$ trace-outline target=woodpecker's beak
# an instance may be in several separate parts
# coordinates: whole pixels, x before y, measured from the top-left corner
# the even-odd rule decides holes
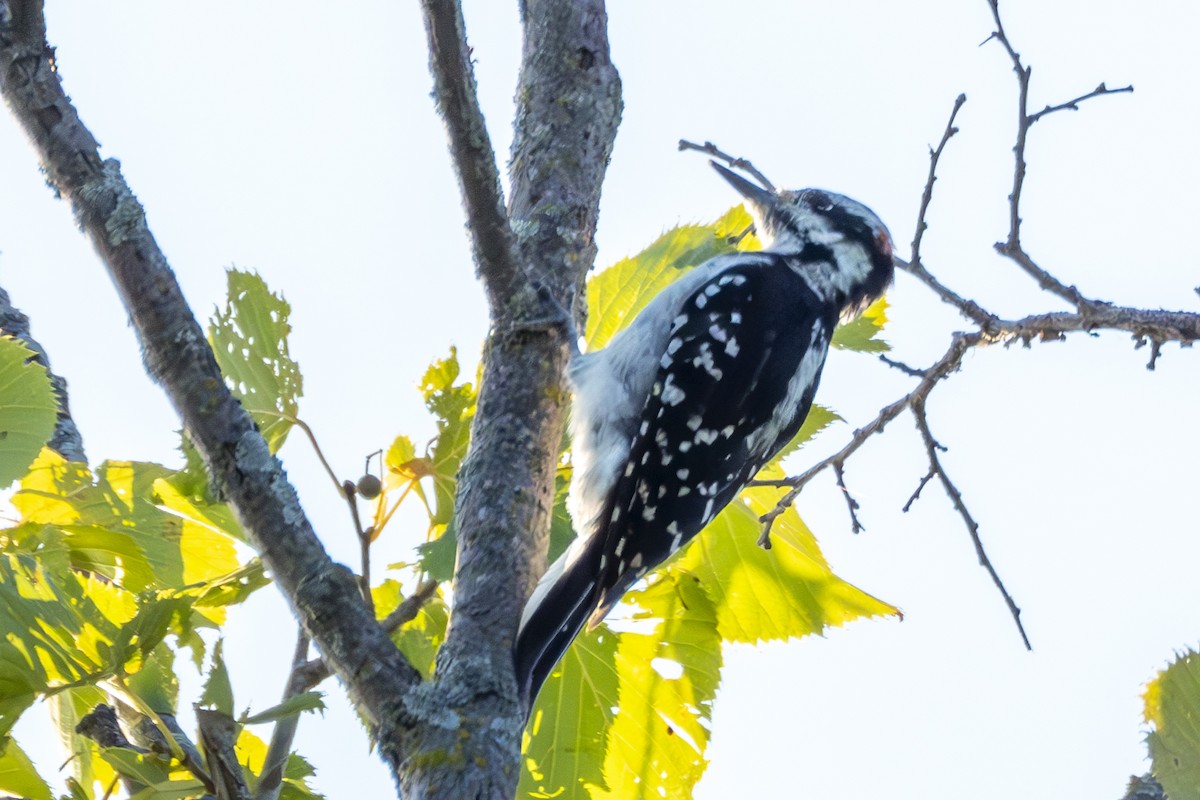
[[[723,177],[745,198],[755,211],[764,214],[776,204],[777,199],[775,194],[747,180],[736,173],[716,162],[710,160],[710,165]]]

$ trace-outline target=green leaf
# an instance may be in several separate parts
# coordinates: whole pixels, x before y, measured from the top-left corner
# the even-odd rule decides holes
[[[171,771],[167,763],[157,754],[143,753],[119,747],[100,748],[100,756],[120,774],[146,786],[161,785],[169,781]]]
[[[214,709],[232,717],[234,705],[233,692],[228,672],[223,659],[223,639],[217,641],[213,649],[211,667],[199,702],[201,706]]]
[[[756,545],[761,529],[759,517],[772,508],[782,491],[764,487],[745,490],[740,499],[728,505],[669,568],[670,573],[693,575],[716,606],[719,632],[725,641],[749,643],[780,640],[812,634],[863,616],[900,615],[897,608],[868,595],[835,575],[821,553],[814,536],[792,507],[775,520],[771,536],[772,549],[766,550]]]
[[[620,679],[620,706],[612,724],[603,772],[610,792],[592,795],[615,800],[688,797],[704,772],[713,702],[720,677],[721,644],[715,607],[694,577],[683,575],[659,580],[637,594],[636,603],[646,616],[660,620],[652,634],[622,633],[617,652],[617,666]]]
[[[440,582],[450,581],[453,577],[456,563],[456,527],[452,522],[450,526],[442,526],[442,533],[437,536],[435,528],[430,541],[418,545],[417,550],[420,562],[420,568],[433,580]]]
[[[232,269],[228,270],[228,291],[225,309],[216,313],[209,326],[209,339],[221,370],[234,393],[250,413],[273,453],[282,446],[298,412],[298,400],[302,393],[302,377],[297,363],[290,357],[288,345],[290,305],[279,295],[273,294],[258,274]]]
[[[578,637],[546,681],[537,699],[524,739],[525,768],[522,772],[517,796],[521,798],[584,797],[589,790],[593,793],[605,790],[604,763],[613,716],[618,700],[618,683],[616,661],[617,635],[604,624]]]
[[[432,484],[434,501],[432,507],[419,483],[415,486],[417,493],[426,503],[430,518],[429,541],[418,548],[422,570],[437,580],[447,580],[452,576],[456,548],[454,512],[458,474],[469,444],[470,428],[475,413],[476,393],[472,383],[458,382],[460,371],[455,348],[451,348],[448,358],[433,362],[423,377],[420,386],[427,407],[434,416],[438,434],[426,448],[425,456],[415,456],[415,448],[408,437],[398,436],[385,455],[385,483],[390,489],[416,480],[429,479]]]
[[[22,476],[53,434],[58,408],[57,400],[45,368],[30,360],[36,355],[13,337],[3,336],[0,340],[0,487],[5,487]]]
[[[106,786],[111,782],[115,774],[110,765],[100,757],[98,744],[76,734],[75,729],[82,719],[100,704],[109,702],[107,696],[94,686],[84,686],[59,692],[46,700],[58,734],[60,748],[66,752],[72,752],[71,768],[74,780],[81,786],[90,789],[97,783]]]
[[[436,506],[430,524],[447,524],[452,520],[457,484],[457,475],[468,448],[471,424],[475,412],[476,394],[471,383],[456,383],[459,373],[456,349],[452,347],[449,356],[432,364],[423,377],[420,387],[428,409],[434,414],[438,432],[426,455],[434,485]]]
[[[204,785],[193,779],[186,779],[182,780],[171,780],[149,786],[133,795],[129,800],[189,800],[203,796],[205,791]]]
[[[51,686],[103,677],[114,669],[110,659],[111,645],[126,619],[108,617],[104,612],[119,613],[110,608],[104,609],[85,593],[81,578],[70,572],[59,575],[50,574],[32,557],[0,554],[0,695],[7,699],[0,706],[0,735],[6,733],[18,713],[30,703],[30,693],[42,694]]]
[[[53,796],[49,787],[38,773],[32,762],[14,740],[0,736],[0,794],[23,798],[30,800],[52,800]]]
[[[297,716],[305,711],[320,711],[326,708],[322,698],[322,693],[314,691],[309,691],[294,696],[276,705],[257,713],[245,717],[238,721],[242,724],[259,724]]]
[[[412,665],[427,679],[432,678],[437,652],[445,638],[449,617],[449,609],[439,590],[421,609],[415,617],[392,633],[391,638]],[[382,620],[394,611],[404,599],[401,584],[389,578],[372,591],[377,617]]]
[[[175,714],[177,709],[178,695],[178,679],[174,671],[175,652],[165,644],[160,642],[142,664],[140,669],[126,680],[126,686],[145,703],[148,708],[159,714]]]
[[[695,224],[679,226],[668,231],[637,255],[623,259],[594,275],[587,284],[588,323],[585,336],[590,350],[602,347],[658,294],[690,268],[716,256],[741,250],[758,249],[757,239],[750,235],[736,241],[753,222],[742,206],[736,206],[714,223],[706,225]]]
[[[284,779],[280,795],[280,800],[323,800],[324,796],[314,791],[307,783],[307,779],[315,775],[316,771],[308,761],[298,754],[291,753],[285,766]]]
[[[181,471],[155,481],[152,488],[159,507],[185,520],[214,532],[221,533],[243,543],[249,543],[247,538],[231,509],[224,503],[211,501],[207,496],[207,482],[197,487],[191,482],[189,472]]]
[[[1147,737],[1153,773],[1171,800],[1200,800],[1200,654],[1190,650],[1178,656],[1171,665],[1148,684],[1145,694],[1145,720],[1154,727]]]
[[[777,467],[782,460],[802,447],[820,432],[836,421],[845,421],[841,417],[830,409],[818,404],[813,404],[800,429],[790,442],[783,447],[771,460],[767,466],[768,470]]]
[[[560,468],[556,474],[554,503],[552,511],[550,538],[548,549],[548,562],[553,563],[569,546],[576,536],[567,506],[567,500],[572,472],[570,468]]]
[[[415,446],[409,437],[402,435],[398,435],[385,453],[384,459],[385,469],[385,489],[390,490],[401,487],[413,480],[417,480],[430,474],[429,465],[425,459],[418,459]]]
[[[890,350],[890,345],[878,337],[887,321],[888,302],[886,297],[881,297],[867,308],[861,316],[837,328],[830,344],[836,348],[861,352],[878,353]]]
[[[93,475],[85,466],[68,462],[54,452],[45,449],[26,475],[12,501],[22,515],[23,521],[54,525],[65,534],[64,543],[70,552],[73,567],[103,576],[131,590],[172,589],[218,577],[237,568],[238,562],[232,539],[220,531],[159,508],[156,486],[175,473],[160,465],[142,462],[104,461]]]
[[[192,600],[185,596],[164,595],[158,596],[144,595],[139,599],[137,612],[133,619],[122,625],[112,644],[111,656],[113,668],[125,672],[125,663],[136,656],[140,657],[138,667],[148,658],[169,632],[172,622],[189,611]]]

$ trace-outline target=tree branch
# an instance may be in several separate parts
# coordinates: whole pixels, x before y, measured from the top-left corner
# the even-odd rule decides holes
[[[460,0],[421,0],[426,29],[437,109],[445,124],[462,196],[478,274],[483,279],[494,318],[512,296],[519,279],[519,271],[515,257],[514,241],[502,192],[496,158],[476,94],[476,86]]]
[[[372,725],[388,732],[404,717],[399,698],[420,679],[365,609],[351,571],[329,560],[301,507],[295,492],[244,408],[229,392],[204,335],[187,304],[165,258],[147,226],[143,208],[122,177],[118,161],[101,159],[97,144],[63,90],[41,20],[41,2],[0,5],[0,91],[33,142],[51,185],[70,201],[80,225],[92,241],[117,286],[141,342],[148,371],[163,386],[184,423],[184,427],[224,491],[239,520],[317,644],[345,682],[356,704]]]
[[[436,581],[429,580],[424,582],[391,613],[379,624],[389,636],[406,623],[414,619],[423,607],[435,595],[439,585]],[[299,687],[297,694],[312,689],[331,676],[332,672],[323,659],[315,658],[293,667],[293,677],[289,680]]]
[[[936,148],[930,148],[930,166],[919,209],[915,233],[912,241],[910,261],[905,262],[897,258],[896,265],[918,279],[937,294],[942,301],[954,306],[968,319],[987,331],[995,320],[994,315],[980,307],[975,301],[965,299],[941,283],[927,270],[922,262],[920,248],[928,224],[926,220],[928,210],[932,201],[934,185],[937,179],[937,168],[941,157],[949,141],[959,130],[954,124],[957,114],[967,99],[965,94],[960,94],[956,99],[941,139]]]
[[[475,240],[494,242],[496,252],[476,246],[477,267],[490,300],[492,329],[483,354],[484,369],[469,450],[460,473],[456,503],[457,558],[451,623],[420,711],[427,723],[418,752],[399,785],[404,796],[450,798],[512,797],[521,768],[519,757],[525,714],[518,706],[511,648],[521,610],[545,564],[555,471],[566,405],[567,324],[546,325],[546,304],[570,309],[596,256],[594,237],[601,185],[621,112],[619,81],[610,60],[603,0],[527,0],[520,5],[524,36],[510,172],[512,187],[507,228],[496,217],[504,208],[489,195],[485,201],[468,196],[467,186],[491,192],[494,159],[478,114],[459,4],[453,0],[423,0],[439,109],[447,123],[455,169],[464,188],[468,222]],[[511,264],[500,250],[501,239],[511,244]],[[465,730],[487,730],[487,736],[461,736]],[[451,753],[459,768],[448,767],[446,753]]]
[[[986,552],[979,534],[979,525],[970,513],[959,489],[951,480],[942,465],[938,453],[946,449],[934,439],[929,427],[923,400],[918,400],[911,406],[925,447],[930,466],[930,471],[921,483],[922,488],[928,481],[930,476],[936,476],[939,480],[965,524],[976,550],[980,565],[984,567],[1003,597],[1027,650],[1032,650],[1031,644],[1020,618],[1020,610],[998,574]],[[906,505],[906,509],[912,504],[911,500]],[[919,494],[920,488],[913,498]]]
[[[1062,110],[1077,110],[1079,103],[1097,96],[1132,91],[1132,86],[1109,90],[1104,83],[1088,93],[1029,115],[1028,98],[1031,69],[1024,65],[1002,26],[997,0],[988,0],[997,30],[988,38],[998,40],[1008,54],[1019,83],[1018,111],[1013,188],[1009,198],[1010,226],[1008,240],[994,245],[999,252],[1013,260],[1046,290],[1072,303],[1076,311],[1034,314],[1012,320],[1001,319],[939,282],[923,265],[920,251],[939,161],[948,142],[958,130],[953,124],[966,96],[958,96],[938,147],[930,149],[930,169],[921,200],[909,263],[897,258],[896,265],[914,276],[944,301],[980,327],[978,331],[953,333],[949,347],[940,360],[926,370],[920,370],[882,356],[881,361],[919,380],[914,390],[883,408],[871,422],[856,431],[840,450],[795,477],[769,483],[789,489],[763,518],[759,543],[769,548],[769,533],[774,522],[797,498],[805,485],[821,472],[832,467],[844,492],[844,461],[906,409],[913,411],[931,467],[902,509],[908,511],[928,483],[936,477],[941,482],[966,525],[980,560],[1005,600],[1027,648],[1030,644],[1020,619],[1020,611],[987,556],[978,533],[978,525],[968,511],[960,493],[941,466],[937,444],[929,430],[924,404],[934,387],[959,369],[966,352],[973,348],[1020,341],[1028,347],[1033,340],[1057,341],[1074,332],[1123,331],[1131,334],[1138,348],[1150,344],[1149,370],[1154,368],[1164,342],[1176,342],[1186,348],[1200,338],[1200,314],[1181,311],[1152,310],[1126,307],[1087,298],[1073,286],[1067,286],[1037,264],[1020,243],[1020,203],[1026,172],[1025,153],[1029,129],[1036,120]],[[855,502],[847,495],[854,526],[858,527]]]
[[[1016,263],[1028,274],[1036,280],[1041,288],[1066,300],[1085,314],[1098,304],[1084,295],[1074,286],[1068,286],[1038,265],[1024,249],[1020,240],[1021,217],[1020,206],[1027,168],[1025,155],[1029,130],[1033,123],[1042,117],[1066,108],[1077,109],[1078,103],[1093,97],[1133,91],[1132,85],[1110,91],[1103,82],[1093,91],[1057,106],[1049,106],[1033,115],[1028,113],[1028,98],[1032,69],[1024,64],[1005,31],[999,12],[999,0],[987,0],[997,28],[989,38],[999,42],[1008,55],[1018,82],[1018,123],[1014,149],[1014,174],[1012,190],[1009,196],[1010,226],[1007,241],[996,243],[995,249]]]
[[[678,143],[678,150],[683,151],[693,150],[701,152],[726,162],[733,169],[742,170],[756,179],[762,187],[772,192],[776,191],[775,185],[747,159],[733,156],[721,150],[711,141],[706,141],[701,145],[681,138]]]
[[[255,792],[255,800],[277,800],[282,786],[284,772],[301,716],[297,714],[278,720],[275,725]],[[288,680],[282,696],[281,703],[301,694],[309,688],[305,686],[301,670],[306,663],[310,642],[309,637],[302,629],[298,636]]]

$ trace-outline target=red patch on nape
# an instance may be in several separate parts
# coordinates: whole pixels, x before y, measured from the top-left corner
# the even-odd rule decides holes
[[[893,242],[889,235],[886,231],[880,230],[875,232],[876,246],[890,258],[893,256]]]

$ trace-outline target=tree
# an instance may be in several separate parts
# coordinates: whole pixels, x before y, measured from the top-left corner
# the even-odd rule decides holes
[[[511,485],[526,486],[512,510],[499,516],[512,535],[479,539],[470,528],[459,528],[460,570],[455,593],[454,632],[443,648],[436,687],[416,692],[422,703],[407,709],[407,714],[439,716],[455,689],[482,698],[474,713],[499,720],[505,735],[477,743],[486,750],[478,755],[489,767],[475,778],[494,781],[494,769],[505,763],[515,765],[515,744],[519,735],[510,699],[501,688],[480,690],[505,679],[489,666],[503,662],[505,621],[514,620],[536,564],[540,563],[551,502],[551,477],[560,431],[562,343],[555,331],[536,324],[544,312],[538,296],[529,284],[528,275],[553,275],[556,279],[542,278],[564,303],[595,256],[591,237],[600,182],[615,121],[616,105],[612,75],[589,86],[602,100],[593,104],[560,101],[586,91],[550,85],[563,62],[572,65],[567,74],[605,74],[606,59],[603,26],[561,22],[541,27],[543,6],[531,3],[525,10],[528,28],[526,78],[530,90],[519,92],[525,114],[520,115],[510,218],[520,221],[539,221],[534,201],[558,207],[537,225],[514,225],[516,240],[511,242],[510,224],[501,213],[494,158],[484,151],[479,120],[474,117],[465,74],[469,58],[457,30],[462,24],[444,15],[452,7],[429,3],[426,9],[435,35],[434,64],[442,82],[437,93],[451,131],[458,131],[456,151],[460,165],[470,163],[475,169],[462,168],[480,268],[488,280],[495,332],[487,353],[480,408],[473,439],[475,449],[492,458],[504,481],[489,485],[494,494],[471,489],[472,485],[488,486],[489,468],[481,455],[464,476],[458,509],[459,519],[479,519],[475,509],[511,503]],[[239,417],[235,403],[222,394],[197,328],[188,333],[199,363],[207,370],[207,381],[197,390],[215,393],[189,402],[177,399],[190,432],[252,537],[265,535],[280,520],[291,522],[286,559],[265,540],[255,540],[276,577],[307,615],[306,624],[326,656],[347,680],[360,705],[380,730],[381,750],[396,764],[402,755],[428,747],[436,751],[447,748],[444,742],[421,742],[420,725],[411,723],[394,703],[416,684],[416,677],[365,614],[348,574],[325,563],[294,507],[269,489],[233,480],[232,472],[247,473],[236,464],[249,448],[260,456],[249,475],[274,487],[282,486],[276,473],[262,469],[266,461],[245,417],[206,442],[198,409],[211,410],[213,403],[228,411],[215,416],[223,427]],[[129,210],[127,189],[117,182],[113,165],[107,163],[104,174],[73,178],[83,183],[70,184],[71,173],[49,157],[49,173],[65,195],[79,203],[93,198],[81,188],[101,180],[110,192],[109,207],[83,211],[83,221],[110,251],[106,259],[116,272],[137,267],[137,259],[123,259],[123,250],[146,245],[131,238],[140,228],[136,216],[120,215],[127,224],[115,244],[108,212]],[[572,136],[538,123],[555,118],[565,109],[578,111],[562,124],[574,123],[591,137],[585,168],[569,180],[548,167],[566,168],[554,158]],[[372,682],[349,680],[363,655],[339,651],[331,645],[346,629],[361,632],[364,640],[348,646],[366,648],[383,668]],[[158,367],[163,382],[186,395],[190,377],[181,360],[159,358]],[[435,757],[405,772],[413,796],[424,796],[417,787],[424,783],[421,770],[444,771],[447,765]],[[11,77],[43,56],[36,34],[32,43],[34,61],[6,60],[6,94],[16,85]],[[488,419],[503,423],[516,419],[531,427],[524,432],[507,429],[499,436],[489,432]],[[133,303],[146,299],[136,289],[148,285],[143,278],[127,274],[126,294]],[[567,202],[556,202],[551,189],[533,189],[540,180],[571,190]],[[313,546],[307,561],[296,559],[290,548],[299,536]],[[17,32],[26,32],[28,7],[13,4]],[[528,481],[512,477],[512,464],[529,464],[533,472]],[[1156,328],[1150,338],[1166,340],[1195,338]],[[591,38],[564,45],[551,34],[555,32]],[[39,73],[46,89],[57,89],[57,78],[45,69]],[[1044,324],[1092,326],[1094,319],[1071,322],[1058,318]],[[536,144],[536,136],[554,133],[555,148]],[[262,498],[281,500],[275,511],[258,507]],[[522,542],[520,549],[486,549],[511,540]],[[160,316],[166,322],[182,319],[179,307]],[[561,225],[563,207],[578,209],[576,214],[565,214],[575,227]],[[140,315],[154,309],[133,312],[146,331],[156,326]],[[1085,306],[1076,315],[1107,313],[1105,308]],[[467,770],[452,764],[454,774],[469,777],[471,758],[466,757]],[[220,441],[245,441],[246,448],[220,447]],[[605,120],[604,124],[584,119],[589,110]],[[579,234],[570,248],[563,241],[572,230]],[[480,658],[491,650],[487,669],[480,669]],[[152,337],[146,347],[152,364],[155,358]],[[973,319],[987,332],[988,317]],[[451,796],[468,796],[462,789],[451,789]],[[560,272],[563,263],[573,265],[570,274]],[[344,604],[335,610],[327,603],[338,599]],[[312,575],[328,576],[328,581],[312,581]],[[571,60],[555,59],[555,54],[570,54]],[[1133,323],[1105,320],[1114,327]],[[545,58],[553,67],[538,67]],[[545,83],[535,78],[544,69]],[[321,591],[319,599],[305,593]],[[61,100],[51,105],[62,111]],[[20,97],[13,105],[22,108]]]

